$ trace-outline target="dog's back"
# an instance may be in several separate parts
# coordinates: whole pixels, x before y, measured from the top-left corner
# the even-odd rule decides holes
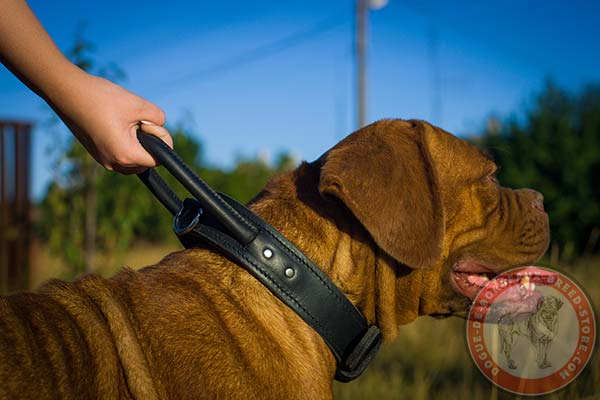
[[[299,317],[289,310],[243,269],[208,250],[190,250],[169,255],[160,264],[137,271],[126,269],[109,279],[89,274],[73,283],[52,280],[34,293],[22,293],[0,298],[0,399],[26,399],[59,398],[72,399],[95,398],[101,399],[218,398],[239,392],[247,399],[281,398],[293,388],[301,388],[301,398],[313,398],[327,389],[302,379],[308,373],[328,375],[332,371],[318,371],[306,361],[307,355],[324,354],[323,343],[315,341],[312,329],[296,329],[303,324]],[[298,373],[288,376],[275,374],[289,367]]]
[[[156,398],[145,364],[145,359],[136,340],[127,311],[108,281],[97,276],[88,276],[75,283],[68,283],[56,280],[51,281],[35,293],[19,293],[0,299],[0,392],[0,399],[30,398],[52,398],[58,396],[62,398],[131,398],[132,394],[142,394],[149,399]],[[148,380],[148,386],[126,385],[132,379],[138,381]],[[136,391],[144,393],[130,393],[131,388]]]

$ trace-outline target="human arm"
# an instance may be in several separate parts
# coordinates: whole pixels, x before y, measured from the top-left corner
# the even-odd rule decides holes
[[[0,0],[0,61],[31,89],[46,101],[55,111],[78,139],[98,162],[106,168],[126,173],[135,173],[156,165],[154,159],[145,151],[137,140],[135,133],[140,120],[146,120],[156,125],[142,125],[142,129],[159,137],[172,147],[172,139],[168,131],[162,127],[165,121],[164,112],[155,105],[115,84],[105,79],[86,73],[68,60],[57,47],[24,0]]]

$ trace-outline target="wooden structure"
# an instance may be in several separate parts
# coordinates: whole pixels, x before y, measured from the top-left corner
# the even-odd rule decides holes
[[[18,290],[26,289],[28,285],[29,257],[29,249],[31,234],[29,185],[30,173],[31,124],[23,122],[0,120],[0,293],[4,294]]]

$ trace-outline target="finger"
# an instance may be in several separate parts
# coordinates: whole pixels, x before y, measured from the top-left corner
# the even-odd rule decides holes
[[[129,158],[130,162],[126,163],[120,163],[115,169],[123,173],[137,173],[141,172],[146,168],[151,168],[159,165],[152,155],[145,150],[137,138],[136,132],[139,128],[146,133],[154,135],[165,142],[169,147],[173,148],[173,142],[169,133],[164,127],[151,124],[146,123],[134,126],[131,129],[129,137]]]
[[[153,135],[159,138],[164,142],[171,148],[173,148],[173,140],[168,130],[161,126],[148,124],[147,121],[139,121],[141,122],[140,126],[141,130],[145,132]]]

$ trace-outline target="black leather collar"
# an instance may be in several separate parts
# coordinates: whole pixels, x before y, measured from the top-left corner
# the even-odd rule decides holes
[[[245,207],[226,195],[218,194],[196,175],[172,150],[156,137],[138,132],[138,138],[143,146],[196,198],[188,198],[182,202],[154,170],[150,169],[139,175],[140,179],[171,213],[175,215],[173,228],[185,248],[196,247],[203,243],[210,243],[246,269],[275,295],[293,310],[323,338],[330,348],[337,361],[336,380],[346,382],[353,380],[361,374],[376,354],[381,344],[381,335],[377,326],[369,326],[363,315],[315,264],[273,227]]]

